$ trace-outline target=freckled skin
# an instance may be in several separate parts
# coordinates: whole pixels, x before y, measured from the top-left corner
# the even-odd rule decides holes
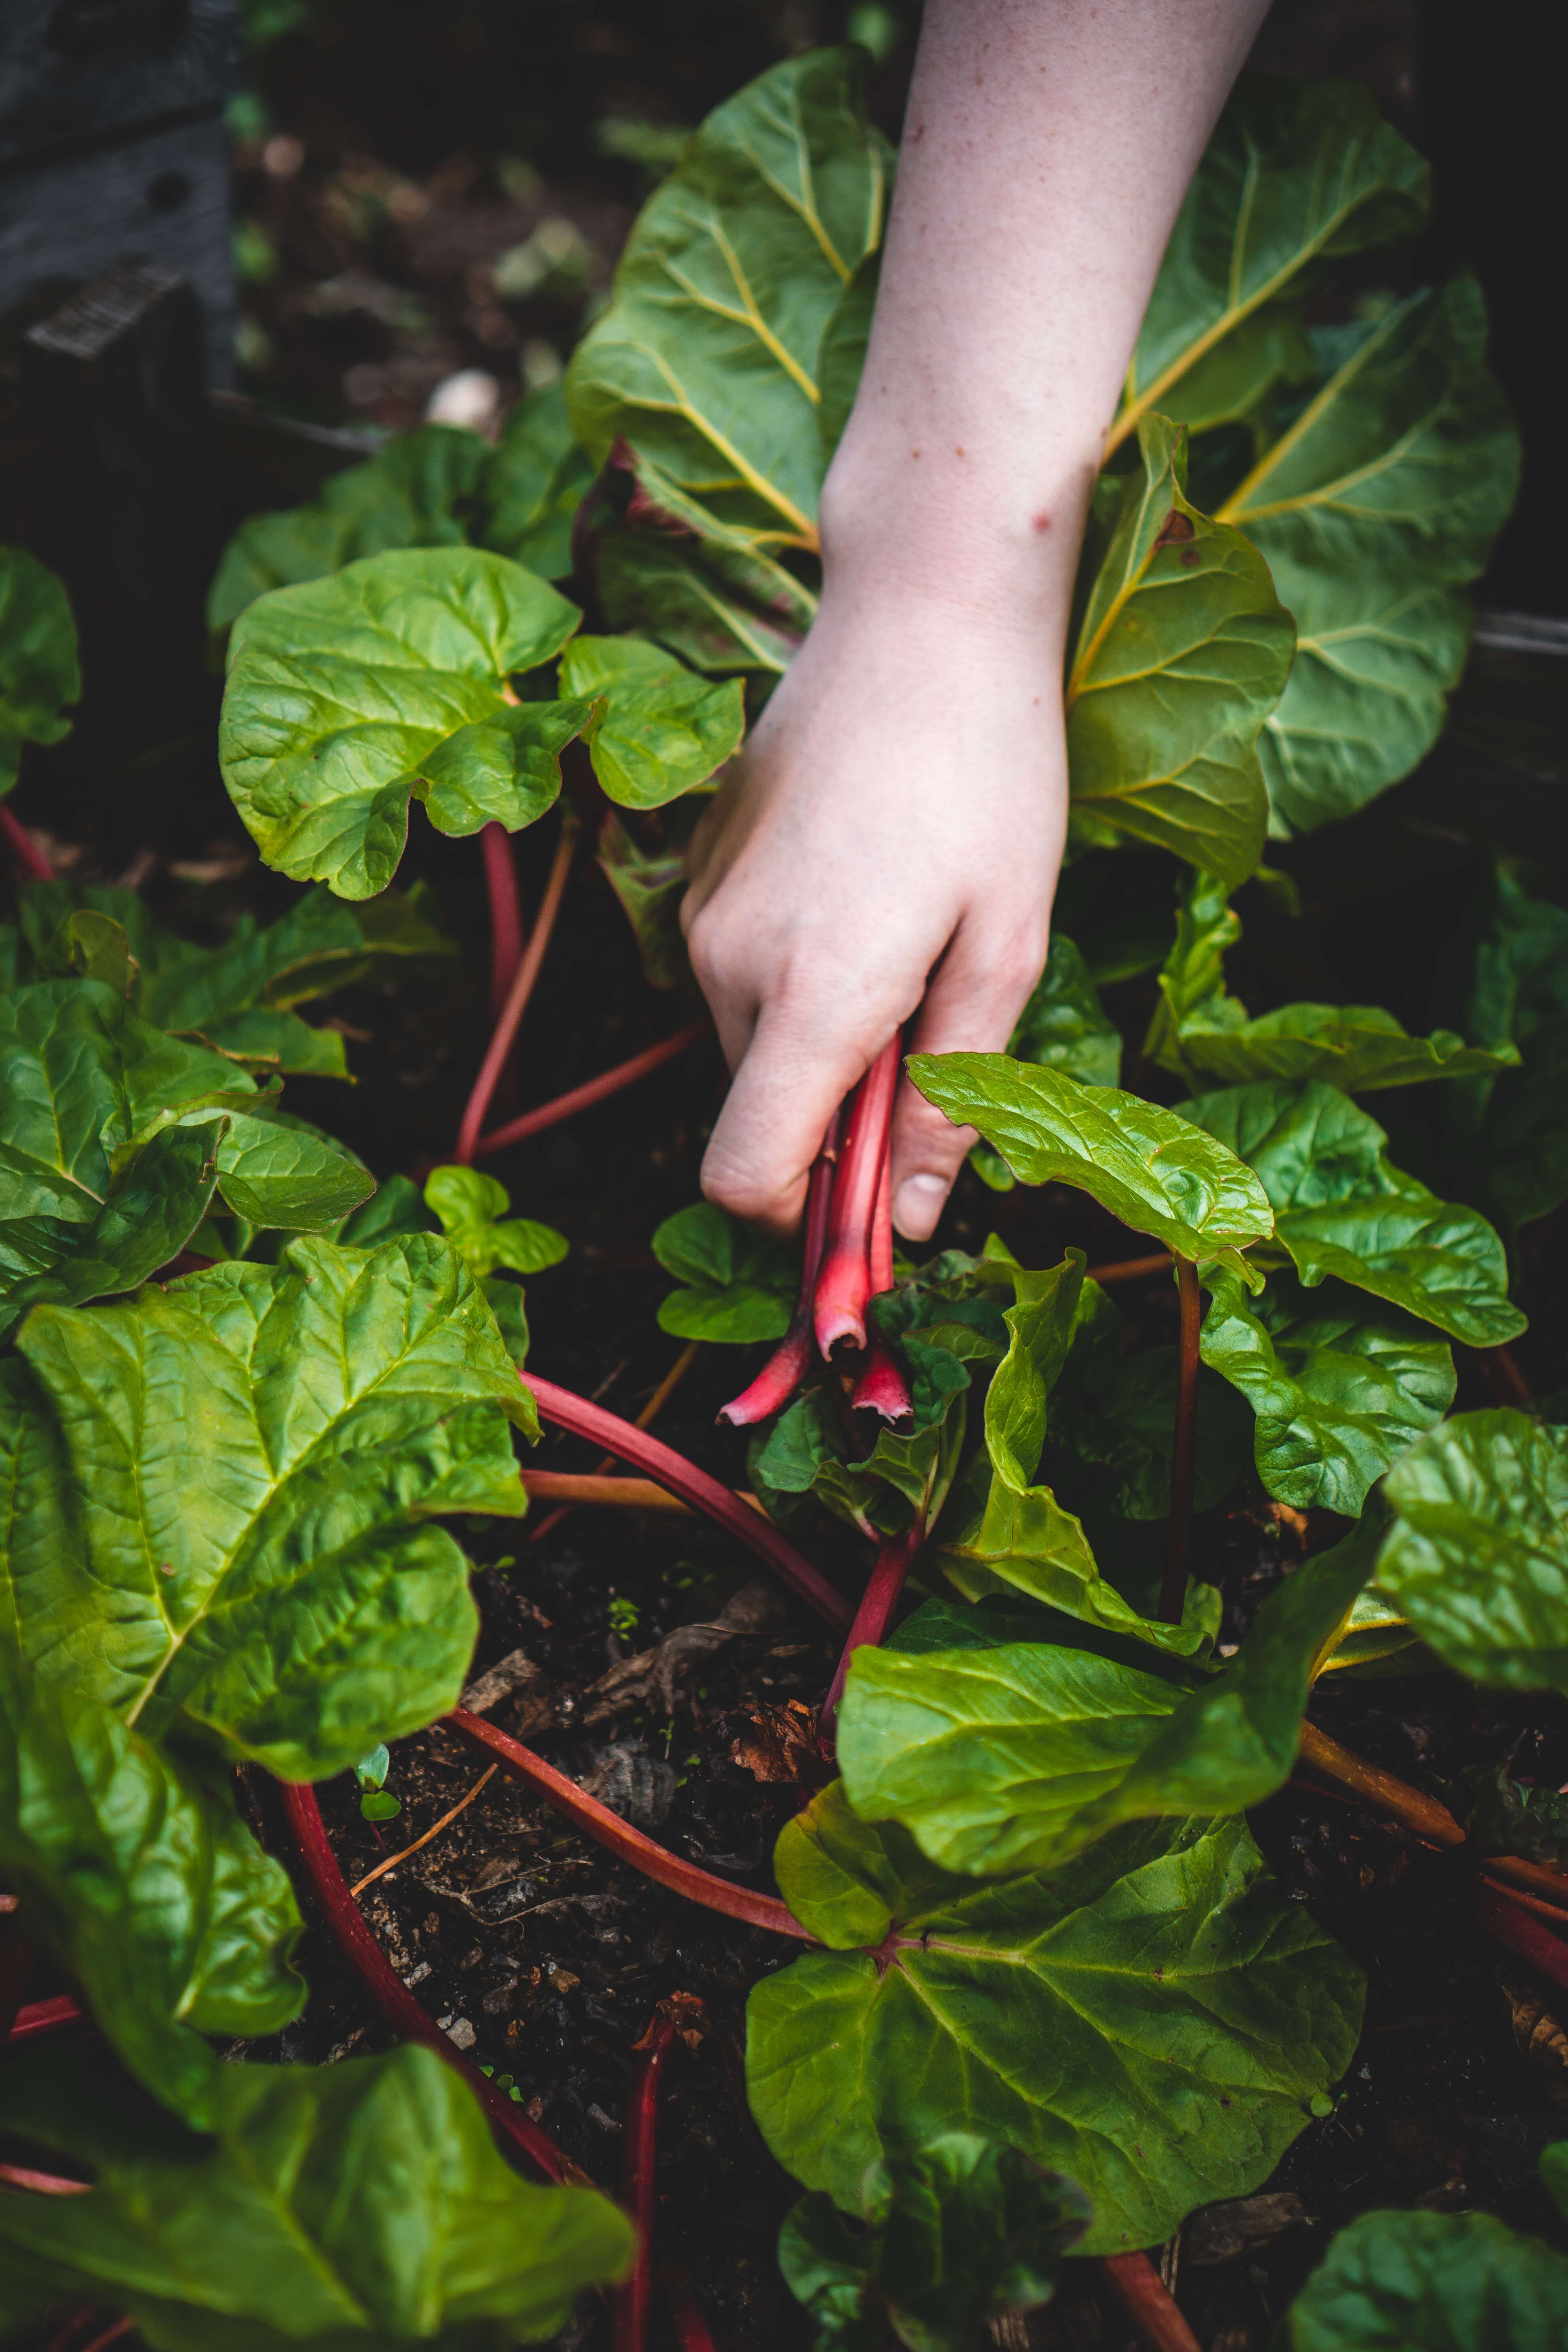
[[[794,1227],[827,1117],[898,1026],[916,1052],[1002,1049],[1043,965],[1067,817],[1061,673],[1074,572],[1100,455],[1156,268],[1190,177],[1264,12],[1267,0],[927,0],[865,376],[820,499],[824,596],[812,633],[699,827],[682,920],[734,1077],[702,1171],[709,1197],[780,1231]],[[905,1083],[893,1129],[894,1222],[911,1241],[929,1237],[972,1135],[952,1128]]]

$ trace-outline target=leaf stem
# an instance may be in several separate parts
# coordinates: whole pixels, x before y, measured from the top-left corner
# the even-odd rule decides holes
[[[1102,1285],[1147,1278],[1168,1272],[1171,1261],[1169,1253],[1163,1251],[1153,1255],[1088,1267],[1084,1278]]]
[[[553,858],[533,926],[521,957],[463,1116],[453,1158],[461,1164],[470,1164],[490,1101],[515,1040],[516,1034],[542,963],[565,889],[580,827],[574,811],[565,809]]]
[[[917,1520],[909,1529],[882,1544],[851,1625],[818,1720],[818,1748],[826,1760],[833,1761],[836,1720],[852,1657],[859,1647],[879,1645],[923,1538],[923,1521]]]
[[[443,1719],[447,1727],[472,1746],[494,1757],[510,1774],[526,1783],[578,1829],[643,1875],[713,1911],[778,1935],[816,1942],[779,1898],[735,1885],[668,1852],[591,1796],[542,1759],[479,1717],[458,1707]]]
[[[1180,1315],[1178,1377],[1172,1476],[1170,1541],[1158,1614],[1164,1622],[1181,1623],[1190,1566],[1195,1457],[1197,1386],[1203,1301],[1195,1264],[1180,1257],[1175,1261],[1178,1277]]]
[[[6,2046],[16,2046],[84,2021],[84,2012],[76,2000],[68,1995],[58,1995],[19,2007],[5,2039]]]
[[[873,1412],[891,1425],[906,1423],[912,1418],[912,1402],[903,1370],[893,1351],[882,1338],[872,1336],[850,1398],[852,1410]],[[871,1228],[868,1259],[872,1297],[894,1288],[894,1248],[890,1205],[890,1131],[884,1155]]]
[[[518,1376],[534,1397],[542,1419],[553,1425],[588,1438],[711,1517],[766,1564],[835,1630],[847,1629],[851,1614],[842,1596],[771,1522],[710,1475],[671,1448],[596,1404],[528,1371]]]
[[[613,2352],[645,2352],[652,2302],[655,2231],[657,2210],[658,2102],[664,2063],[685,2021],[705,2021],[701,2004],[689,1995],[678,1994],[659,2002],[647,2032],[635,2047],[638,2061],[628,2094],[624,2125],[622,2202],[637,2230],[637,2246],[633,2268],[616,2294]]]
[[[680,2352],[717,2352],[713,2338],[705,2317],[696,2301],[688,2274],[668,2265],[661,2268],[660,2277],[666,2305]]]
[[[1100,2273],[1147,2352],[1202,2352],[1196,2336],[1146,2253],[1140,2252],[1101,2258],[1100,2264]]]
[[[597,1076],[477,1139],[473,1147],[474,1157],[484,1157],[521,1142],[588,1108],[644,1077],[712,1033],[710,1021],[703,1017]]]
[[[400,1862],[429,1843],[460,1815],[479,1794],[499,1768],[493,1765],[485,1771],[462,1798],[429,1829],[408,1845],[384,1859],[351,1887],[351,1895],[357,1898],[364,1888],[394,1868]]]
[[[515,862],[509,831],[497,820],[484,824],[480,836],[489,905],[491,950],[491,1017],[499,1018],[514,978],[522,950],[522,917]]]
[[[901,1037],[897,1032],[879,1054],[851,1096],[845,1139],[833,1189],[825,1248],[815,1293],[814,1321],[817,1344],[825,1359],[844,1340],[861,1349],[866,1344],[865,1311],[873,1286],[870,1262],[871,1237],[900,1068]]]
[[[635,1426],[643,1432],[649,1428],[700,1354],[701,1342],[694,1340],[686,1345],[637,1416]],[[531,1533],[530,1542],[542,1541],[568,1515],[574,1496],[563,1499]],[[615,1455],[603,1454],[592,1476],[595,1485],[615,1466]],[[531,1474],[523,1471],[523,1483],[530,1492],[543,1491],[535,1482],[552,1474]],[[618,1495],[611,1496],[597,1493],[591,1497],[584,1494],[581,1498],[625,1504],[626,1496]],[[659,1488],[658,1504],[649,1499],[648,1507],[668,1507],[672,1500]],[[643,1486],[652,1482],[637,1482]]]
[[[826,1242],[843,1117],[842,1106],[831,1118],[809,1175],[803,1227],[801,1279],[795,1308],[787,1332],[758,1374],[742,1393],[720,1409],[719,1420],[735,1427],[752,1426],[780,1410],[789,1400],[809,1369],[814,1357],[813,1302]]]
[[[10,850],[14,860],[26,879],[48,882],[56,877],[50,861],[37,846],[28,831],[21,824],[4,799],[0,799],[0,836]]]
[[[535,1471],[524,1465],[521,1475],[525,1490],[531,1497],[557,1506],[531,1538],[537,1541],[575,1506],[597,1506],[689,1515],[691,1507],[652,1480],[603,1473],[574,1474]]]
[[[551,2137],[457,2049],[398,1978],[353,1899],[331,1845],[313,1788],[281,1782],[282,1801],[297,1853],[310,1881],[335,1944],[385,2021],[399,2033],[427,2045],[468,2082],[487,2109],[493,2128],[507,2136],[531,2168],[550,2181],[594,2185]]]
[[[1477,1919],[1486,1932],[1526,1961],[1560,1989],[1568,1991],[1568,1945],[1508,1893],[1484,1881],[1473,1890]]]
[[[1462,1826],[1446,1806],[1348,1749],[1310,1721],[1302,1722],[1297,1760],[1332,1785],[1389,1814],[1417,1837],[1438,1848],[1452,1849],[1468,1843]],[[1513,1854],[1488,1855],[1478,1858],[1488,1875],[1568,1904],[1568,1874]]]

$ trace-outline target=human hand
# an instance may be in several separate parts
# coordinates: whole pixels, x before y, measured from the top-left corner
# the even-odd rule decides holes
[[[693,880],[681,912],[694,969],[713,1012],[734,1080],[703,1162],[703,1191],[723,1208],[782,1232],[793,1227],[830,1113],[896,1030],[916,1016],[908,1051],[1002,1050],[1043,967],[1067,812],[1058,641],[1027,616],[868,583],[865,592],[832,577],[820,615],[693,839]],[[930,1236],[973,1134],[954,1129],[904,1080],[896,1105],[892,1141],[893,1222],[910,1241]]]

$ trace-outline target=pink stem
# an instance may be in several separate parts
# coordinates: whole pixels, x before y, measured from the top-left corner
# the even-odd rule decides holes
[[[707,1018],[693,1023],[646,1050],[566,1093],[480,1137],[474,1145],[475,1157],[482,1157],[518,1143],[572,1117],[639,1080],[713,1032]]]
[[[785,1405],[805,1377],[814,1359],[813,1301],[826,1241],[843,1112],[840,1108],[833,1115],[810,1172],[803,1227],[802,1273],[797,1302],[788,1331],[752,1382],[736,1398],[721,1408],[718,1419],[736,1427],[752,1426]]]
[[[519,1025],[541,969],[566,887],[578,829],[574,816],[569,810],[563,818],[555,853],[532,929],[520,960],[464,1113],[453,1158],[461,1164],[471,1162],[490,1101],[514,1043]]]
[[[652,2298],[653,2252],[656,2210],[658,2096],[663,2063],[675,2038],[675,2021],[663,2004],[637,2049],[639,2061],[627,2100],[623,2139],[623,2202],[637,2229],[637,2248],[633,2269],[616,2294],[613,2352],[646,2352],[647,2326]]]
[[[661,2280],[667,2309],[680,2352],[716,2352],[713,2337],[703,2315],[694,2297],[689,2279],[684,2273],[667,2266],[661,2270]]]
[[[69,1995],[58,1995],[19,2007],[6,2039],[7,2045],[16,2045],[47,2035],[84,2021],[84,2014],[79,2003]]]
[[[480,836],[489,910],[491,950],[491,1019],[499,1018],[513,980],[522,950],[522,914],[510,836],[502,824],[493,821],[483,825]]]
[[[882,1543],[852,1623],[818,1720],[818,1747],[826,1759],[832,1761],[834,1728],[851,1659],[858,1647],[879,1644],[924,1536],[923,1523],[918,1520],[909,1530]]]
[[[825,1359],[844,1340],[861,1349],[866,1344],[865,1309],[873,1286],[870,1262],[871,1238],[883,1162],[886,1156],[900,1064],[900,1038],[896,1034],[882,1049],[855,1091],[830,1208],[827,1238],[816,1291],[814,1318],[817,1344]]]
[[[894,1244],[890,1202],[890,1125],[888,1142],[884,1150],[870,1233],[868,1260],[872,1293],[879,1296],[894,1288]]]
[[[528,1370],[519,1375],[547,1423],[589,1440],[646,1475],[721,1525],[836,1630],[847,1628],[851,1614],[842,1596],[768,1520],[713,1478],[661,1442],[598,1405]]]
[[[48,881],[56,878],[52,866],[4,800],[0,798],[0,833],[25,877],[31,880]]]
[[[1528,1911],[1496,1888],[1483,1882],[1475,1888],[1474,1900],[1477,1917],[1487,1933],[1530,1964],[1562,1990],[1568,1990],[1568,1944]]]
[[[584,2173],[527,2115],[457,2049],[398,1978],[352,1897],[331,1848],[312,1788],[280,1782],[282,1800],[297,1851],[311,1883],[337,1947],[383,2016],[395,2032],[431,2048],[470,2084],[487,2109],[493,2128],[506,2135],[531,2167],[551,2182],[569,2180],[591,2186]]]
[[[816,1941],[778,1898],[734,1885],[671,1853],[623,1820],[534,1753],[480,1717],[458,1708],[444,1719],[447,1727],[498,1760],[505,1770],[526,1783],[579,1830],[645,1876],[709,1909],[776,1934],[811,1942]]]
[[[1100,2268],[1104,2278],[1147,2352],[1202,2352],[1198,2340],[1145,2252],[1131,2252],[1101,2259]]]
[[[890,1348],[879,1337],[872,1338],[851,1395],[852,1409],[872,1411],[887,1423],[898,1424],[912,1418],[912,1403],[903,1370]],[[879,1295],[894,1288],[894,1251],[890,1205],[890,1133],[889,1150],[885,1151],[871,1229],[868,1259],[872,1296]]]

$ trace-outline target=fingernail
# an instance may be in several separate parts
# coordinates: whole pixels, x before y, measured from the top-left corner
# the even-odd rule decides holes
[[[921,1241],[929,1237],[939,1218],[949,1190],[948,1181],[928,1172],[907,1177],[900,1185],[892,1205],[892,1217],[895,1226],[908,1239]]]

